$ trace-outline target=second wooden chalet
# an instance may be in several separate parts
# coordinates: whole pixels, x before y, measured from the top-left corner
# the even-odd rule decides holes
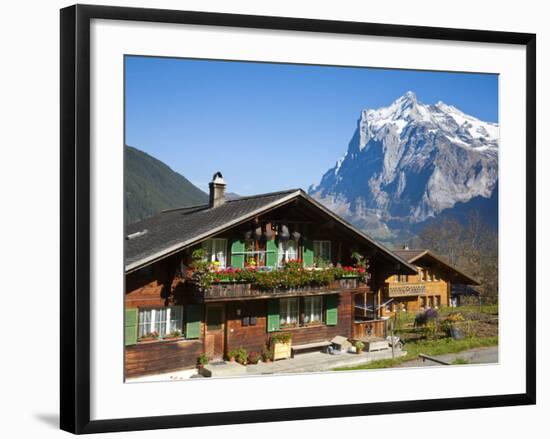
[[[194,367],[201,353],[210,359],[222,359],[231,351],[242,347],[249,351],[261,352],[274,334],[292,332],[292,344],[296,347],[313,345],[331,340],[335,336],[352,337],[380,327],[380,306],[387,278],[394,274],[413,276],[417,273],[414,265],[390,251],[298,189],[228,200],[225,196],[226,185],[220,173],[216,173],[210,185],[210,201],[206,205],[171,210],[127,226],[125,261],[125,377],[132,377]]]
[[[458,290],[464,289],[473,290],[465,287],[472,285],[480,285],[477,280],[454,267],[426,249],[410,249],[406,247],[400,250],[394,250],[394,253],[416,267],[417,273],[412,275],[408,274],[394,274],[388,278],[383,290],[382,307],[384,315],[398,311],[418,312],[430,308],[437,308],[441,306],[450,306],[453,289]]]

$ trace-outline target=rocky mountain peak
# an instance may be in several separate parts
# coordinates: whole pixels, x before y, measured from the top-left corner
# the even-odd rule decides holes
[[[323,176],[319,185],[310,186],[310,194],[349,220],[373,233],[373,227],[383,235],[393,234],[389,225],[397,228],[426,221],[457,205],[479,197],[490,199],[497,184],[498,174],[498,124],[485,122],[465,113],[453,106],[440,101],[433,105],[426,105],[419,101],[414,92],[409,91],[386,107],[375,109],[366,109],[361,112],[354,135],[349,143],[347,152]]]

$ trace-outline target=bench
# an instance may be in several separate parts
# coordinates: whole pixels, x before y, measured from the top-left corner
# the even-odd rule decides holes
[[[331,346],[332,343],[328,341],[320,341],[322,342],[317,342],[299,345],[293,345],[291,348],[291,357],[294,357],[295,353],[298,353],[306,351],[319,349],[324,350],[328,347]]]

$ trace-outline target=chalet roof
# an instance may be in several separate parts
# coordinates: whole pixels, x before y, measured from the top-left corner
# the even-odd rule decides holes
[[[480,292],[477,290],[467,285],[461,284],[452,284],[451,287],[451,295],[454,296],[480,296]]]
[[[422,249],[415,249],[413,250],[406,249],[402,250],[394,250],[394,253],[398,255],[402,258],[412,263],[413,261],[417,259],[421,256],[425,254],[428,250]]]
[[[210,208],[208,204],[177,209],[168,210],[154,216],[126,226],[126,236],[132,239],[125,239],[125,271],[130,272],[196,244],[233,227],[249,221],[259,215],[289,203],[298,198],[302,198],[336,220],[356,234],[358,238],[364,240],[411,273],[416,273],[416,269],[405,260],[384,247],[312,198],[300,189],[292,189],[286,191],[276,192],[228,200],[221,206]]]
[[[392,251],[398,256],[412,264],[419,264],[420,260],[423,259],[430,260],[444,267],[449,272],[452,274],[453,283],[471,285],[480,285],[479,281],[472,277],[460,271],[448,263],[443,259],[427,249],[401,249]]]

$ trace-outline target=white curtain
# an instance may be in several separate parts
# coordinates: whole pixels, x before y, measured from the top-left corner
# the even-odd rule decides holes
[[[213,261],[217,260],[220,264],[220,268],[225,268],[226,266],[226,240],[224,239],[214,239],[213,242]]]
[[[227,252],[227,239],[212,239],[207,241],[203,242],[203,249],[205,250],[207,257],[206,255],[208,261],[213,262],[217,261],[220,263],[219,268],[226,268]]]
[[[162,336],[168,335],[176,330],[182,331],[182,324],[183,306],[172,306],[174,307],[152,308],[139,310],[138,337],[142,337],[148,334],[155,332]]]
[[[317,296],[315,297],[308,297],[304,298],[304,323],[308,323],[319,322],[322,320],[322,296]]]
[[[151,310],[149,309],[140,309],[138,319],[139,317],[138,333],[138,337],[142,337],[146,335],[151,332]]]
[[[299,298],[290,298],[288,299],[280,299],[280,324],[284,326],[285,325],[295,325],[298,323],[299,309]]]
[[[278,266],[282,266],[284,262],[288,262],[290,260],[294,260],[298,258],[297,248],[295,241],[291,240],[283,242],[279,241],[278,248]]]

